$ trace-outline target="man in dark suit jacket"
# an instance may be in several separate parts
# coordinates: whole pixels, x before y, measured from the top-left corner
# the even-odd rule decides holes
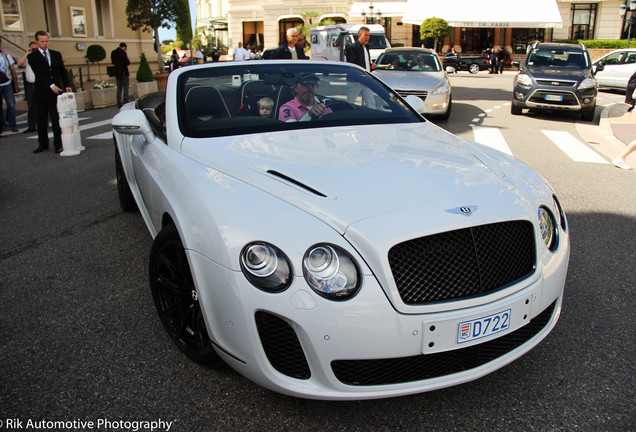
[[[48,131],[48,119],[50,115],[54,137],[54,147],[56,153],[60,153],[62,149],[61,130],[59,124],[59,117],[57,109],[57,96],[65,91],[72,92],[68,75],[63,62],[62,56],[60,52],[48,49],[49,37],[45,31],[37,31],[34,36],[39,49],[26,56],[35,76],[35,85],[33,99],[37,114],[38,146],[33,153],[39,153],[49,148]],[[59,87],[62,82],[66,90]]]
[[[346,61],[357,65],[370,72],[376,68],[376,63],[371,61],[370,54],[367,46],[370,38],[370,29],[365,26],[361,26],[358,32],[358,41],[348,47],[345,53]],[[375,108],[375,102],[373,93],[361,83],[357,82],[350,82],[348,86],[348,92],[347,99],[349,103],[357,103],[357,99],[360,94],[366,106],[373,109]]]
[[[123,104],[128,103],[129,87],[129,72],[128,67],[130,63],[126,52],[127,48],[127,43],[121,42],[117,48],[111,52],[111,61],[114,66],[114,74],[116,78],[117,88],[117,92],[116,99],[118,108],[121,108]]]
[[[298,41],[298,37],[299,35],[297,29],[291,28],[287,30],[286,36],[287,42],[279,46],[273,53],[272,58],[275,59],[309,59],[305,54],[303,49],[296,46]]]

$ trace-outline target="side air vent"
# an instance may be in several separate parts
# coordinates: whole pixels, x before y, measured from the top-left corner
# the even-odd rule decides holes
[[[279,172],[274,170],[268,170],[267,173],[280,179],[292,184],[305,190],[315,195],[321,197],[326,198],[328,196],[315,189],[310,187],[307,185],[297,180]]]

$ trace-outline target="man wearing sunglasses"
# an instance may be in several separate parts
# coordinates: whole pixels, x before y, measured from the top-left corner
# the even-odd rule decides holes
[[[324,103],[320,103],[316,97],[317,90],[319,85],[319,77],[312,73],[304,73],[299,75],[293,88],[295,93],[295,97],[280,107],[278,119],[285,122],[298,121],[308,121],[315,120],[323,116],[332,112]]]

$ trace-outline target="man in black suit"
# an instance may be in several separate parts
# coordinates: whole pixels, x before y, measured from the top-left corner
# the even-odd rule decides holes
[[[365,26],[361,26],[358,32],[358,41],[348,47],[345,53],[346,61],[357,65],[370,72],[376,68],[376,63],[371,61],[368,45],[370,38],[370,29]],[[347,99],[349,103],[355,103],[359,95],[362,95],[362,99],[369,108],[375,108],[375,102],[373,94],[369,89],[359,82],[350,82],[348,88],[348,94]]]
[[[118,108],[121,108],[123,104],[128,103],[129,83],[129,72],[128,67],[130,63],[126,52],[127,48],[127,43],[121,42],[118,48],[111,52],[111,61],[114,66],[114,72],[117,84],[117,92],[116,99]]]
[[[68,74],[64,66],[62,56],[60,52],[48,49],[49,37],[45,31],[37,31],[35,37],[38,49],[27,56],[27,60],[35,76],[35,88],[33,99],[37,114],[38,146],[33,153],[39,153],[49,149],[48,130],[48,119],[50,115],[54,137],[54,147],[56,153],[60,153],[62,149],[61,131],[59,123],[59,117],[57,109],[57,96],[62,93],[72,91],[69,80]],[[60,87],[60,82],[64,84],[65,90]]]
[[[286,33],[286,42],[281,45],[273,52],[272,59],[308,59],[304,52],[302,48],[297,47],[297,45],[299,34],[297,28],[289,28]]]

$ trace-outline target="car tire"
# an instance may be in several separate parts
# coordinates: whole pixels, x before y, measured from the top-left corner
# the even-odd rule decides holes
[[[149,266],[149,274],[151,293],[162,324],[173,341],[186,356],[201,364],[211,367],[219,367],[223,365],[223,361],[216,352],[208,335],[198,297],[185,251],[178,232],[174,224],[169,224],[161,230],[154,240],[150,255]]]
[[[128,212],[136,211],[138,208],[128,182],[124,171],[121,159],[117,145],[115,143],[115,160],[116,178],[119,201],[121,209]]]
[[[451,114],[452,106],[452,98],[453,97],[449,98],[449,103],[446,112],[440,116],[438,117],[442,120],[447,121],[449,118]]]
[[[515,107],[514,102],[512,102],[511,107],[511,114],[514,115],[521,115],[522,113],[522,107],[516,106]]]
[[[474,63],[470,65],[468,71],[472,74],[477,74],[480,70],[480,68],[478,64],[476,63]]]
[[[594,120],[595,114],[595,104],[594,106],[581,112],[581,119],[584,121],[588,121],[590,122]]]

